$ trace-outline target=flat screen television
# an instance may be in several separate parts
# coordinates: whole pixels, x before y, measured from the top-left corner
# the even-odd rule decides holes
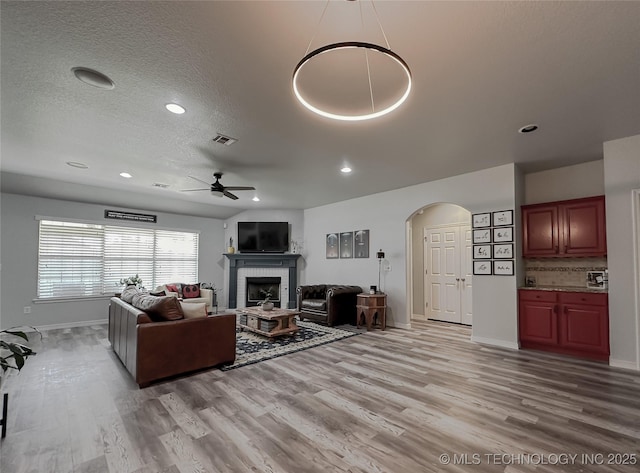
[[[288,222],[238,222],[238,251],[242,253],[283,253],[289,250],[289,226]]]

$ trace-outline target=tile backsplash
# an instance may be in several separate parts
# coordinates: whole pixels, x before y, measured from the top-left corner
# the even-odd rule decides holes
[[[535,278],[536,286],[563,286],[586,287],[587,271],[602,271],[607,270],[607,260],[605,256],[598,258],[568,258],[524,259],[525,273],[525,279]]]

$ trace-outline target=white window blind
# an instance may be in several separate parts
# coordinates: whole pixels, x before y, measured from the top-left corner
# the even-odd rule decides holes
[[[146,288],[152,289],[159,285],[170,282],[186,282],[194,283],[198,281],[198,263],[199,237],[197,233],[127,227],[41,220],[40,227],[38,273],[38,298],[66,298],[99,296],[113,293],[120,289],[120,279],[138,274]]]

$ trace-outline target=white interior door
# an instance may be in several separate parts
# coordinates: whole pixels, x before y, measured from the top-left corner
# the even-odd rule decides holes
[[[451,225],[434,228],[425,228],[424,233],[425,246],[424,251],[426,313],[429,319],[460,323],[471,324],[471,260],[472,254],[471,231],[469,226]]]

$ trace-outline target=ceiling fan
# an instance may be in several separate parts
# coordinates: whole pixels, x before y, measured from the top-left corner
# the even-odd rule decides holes
[[[255,187],[245,186],[224,186],[218,181],[222,178],[223,172],[216,172],[212,175],[215,177],[215,182],[210,184],[195,177],[189,176],[191,178],[209,186],[210,187],[205,188],[193,189],[186,189],[182,192],[205,191],[210,191],[212,195],[215,195],[219,197],[225,196],[233,200],[237,200],[239,197],[228,191],[251,190],[255,190]]]

